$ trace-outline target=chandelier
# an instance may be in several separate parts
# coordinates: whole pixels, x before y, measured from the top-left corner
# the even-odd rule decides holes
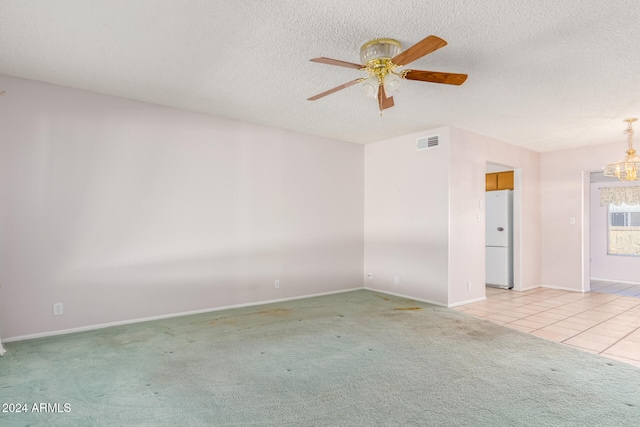
[[[614,177],[618,178],[621,181],[634,181],[638,180],[638,170],[640,170],[640,159],[632,145],[632,140],[634,133],[632,126],[632,123],[638,120],[636,117],[623,120],[628,123],[628,125],[624,132],[628,134],[627,140],[628,144],[628,149],[626,152],[626,156],[615,162],[608,164],[603,168],[605,176]]]

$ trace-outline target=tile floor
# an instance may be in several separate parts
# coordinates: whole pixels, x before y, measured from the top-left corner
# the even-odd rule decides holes
[[[454,308],[476,317],[483,318],[502,325],[583,350],[628,363],[640,367],[640,298],[614,293],[602,293],[598,292],[582,293],[545,288],[538,288],[522,292],[488,287],[486,292],[487,300]]]
[[[613,294],[624,296],[630,296],[640,298],[640,285],[634,284],[619,283],[615,282],[603,281],[592,281],[594,280],[590,281],[591,291],[594,292]]]

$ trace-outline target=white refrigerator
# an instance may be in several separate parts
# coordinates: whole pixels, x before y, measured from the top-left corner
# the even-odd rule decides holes
[[[487,191],[485,205],[486,210],[485,219],[486,228],[485,243],[485,257],[486,285],[504,288],[513,288],[513,197],[512,190]]]

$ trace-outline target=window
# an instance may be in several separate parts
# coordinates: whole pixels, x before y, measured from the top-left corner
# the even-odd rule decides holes
[[[627,255],[640,256],[640,205],[628,205],[623,203],[618,206],[611,204],[608,205],[608,237],[609,241],[608,250],[608,255]]]

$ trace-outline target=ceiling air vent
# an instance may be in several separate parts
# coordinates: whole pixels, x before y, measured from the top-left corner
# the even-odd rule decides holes
[[[420,151],[437,147],[439,146],[439,135],[433,135],[435,136],[430,136],[417,139],[416,150]]]

